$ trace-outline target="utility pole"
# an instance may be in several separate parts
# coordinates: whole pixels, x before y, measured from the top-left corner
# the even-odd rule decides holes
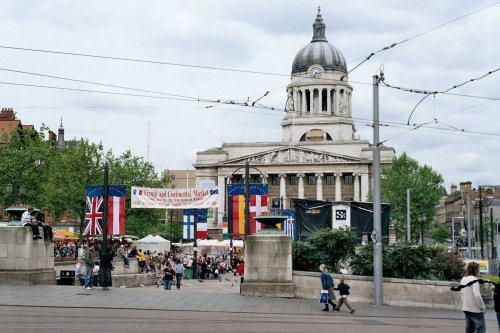
[[[472,225],[471,220],[470,203],[470,199],[471,198],[467,197],[467,206],[466,204],[467,210],[467,240],[468,250],[467,250],[469,260],[472,256],[471,248],[472,240]]]
[[[410,243],[411,243],[411,224],[410,199],[410,190],[408,187],[407,192],[407,242]]]
[[[374,229],[372,235],[372,239],[374,243],[373,254],[374,280],[374,303],[379,306],[383,305],[383,272],[382,249],[381,216],[381,200],[380,177],[380,164],[379,131],[379,83],[384,80],[383,72],[380,72],[380,78],[377,74],[373,76],[373,182],[374,192],[373,213]]]
[[[107,162],[106,162],[104,166],[104,176],[103,197],[103,217],[102,224],[103,234],[102,253],[103,251],[103,254],[107,247],[108,240],[107,239],[107,235],[108,227],[107,229],[108,211],[108,201],[109,171],[109,166]]]
[[[494,243],[493,230],[493,208],[490,207],[490,233],[491,251],[491,255],[490,259],[495,259]]]
[[[244,190],[244,194],[245,206],[244,210],[245,224],[245,240],[247,240],[247,236],[249,235],[250,221],[250,202],[249,204],[250,196],[249,182],[250,180],[249,163],[250,162],[246,161],[245,166]]]
[[[480,235],[479,235],[481,246],[480,244],[481,259],[484,259],[484,247],[483,218],[483,206],[481,190],[481,186],[479,186],[479,219]]]

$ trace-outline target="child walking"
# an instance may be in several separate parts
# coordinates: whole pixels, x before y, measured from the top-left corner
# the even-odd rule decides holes
[[[355,312],[355,309],[352,307],[347,298],[350,293],[349,291],[350,287],[349,285],[345,283],[345,277],[343,276],[341,277],[340,278],[340,282],[335,290],[338,290],[340,294],[340,298],[339,299],[338,304],[335,308],[336,311],[340,311],[340,306],[341,308],[342,304],[346,304],[347,308],[349,309],[351,314]]]

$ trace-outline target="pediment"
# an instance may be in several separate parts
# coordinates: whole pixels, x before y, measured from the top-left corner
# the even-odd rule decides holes
[[[370,161],[364,159],[321,151],[297,147],[286,147],[284,148],[280,148],[232,159],[220,164],[224,165],[244,164],[248,161],[252,165],[286,164],[293,164],[302,163],[306,164],[323,163],[370,163]]]

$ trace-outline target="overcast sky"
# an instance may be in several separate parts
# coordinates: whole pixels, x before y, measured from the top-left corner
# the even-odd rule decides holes
[[[371,53],[411,37],[417,36],[389,50],[378,53],[348,76],[353,88],[353,113],[360,138],[372,141],[372,130],[365,123],[372,118],[372,77],[382,65],[387,84],[402,87],[441,91],[473,78],[477,78],[500,67],[500,3],[490,0],[394,1],[254,1],[32,1],[0,1],[0,46],[47,50],[281,74],[270,75],[75,56],[0,48],[0,103],[2,107],[13,107],[24,124],[32,124],[38,128],[44,123],[56,133],[62,116],[67,139],[83,137],[102,144],[117,155],[128,149],[135,155],[147,157],[149,124],[149,158],[158,170],[192,168],[196,158],[196,152],[219,146],[224,142],[280,141],[282,112],[211,103],[176,100],[170,94],[213,100],[252,101],[271,91],[260,103],[282,109],[286,101],[285,87],[290,81],[291,66],[296,53],[311,40],[313,24],[319,4],[325,22],[327,40],[343,53],[350,70]],[[442,174],[448,191],[451,183],[469,180],[475,184],[500,184],[499,168],[500,160],[500,71],[449,92],[464,96],[439,94],[422,102],[409,120],[410,124],[428,124],[418,128],[406,126],[411,112],[423,95],[384,88],[380,89],[380,122],[390,125],[381,127],[380,140],[395,148],[398,155],[404,152]],[[28,72],[159,92],[163,95],[10,72],[4,69]],[[154,96],[155,98],[8,85],[5,82]],[[422,35],[416,36],[465,15],[467,16]]]

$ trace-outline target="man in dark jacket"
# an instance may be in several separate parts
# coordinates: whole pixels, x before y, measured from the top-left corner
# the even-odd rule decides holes
[[[100,277],[100,283],[103,288],[103,290],[109,290],[109,285],[110,287],[112,283],[111,276],[113,255],[110,247],[106,247],[105,251],[100,255],[100,271],[99,269]]]

